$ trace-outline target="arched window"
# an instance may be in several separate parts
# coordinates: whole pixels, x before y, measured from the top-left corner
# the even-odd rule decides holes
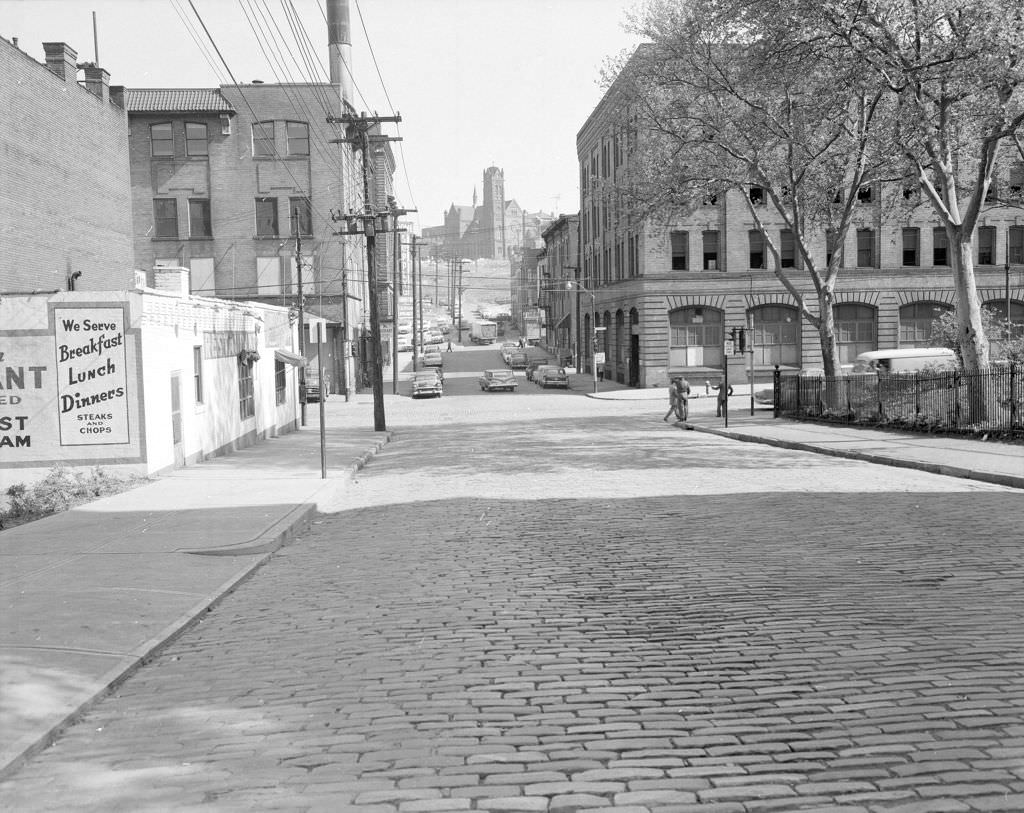
[[[723,312],[717,309],[705,307],[688,307],[670,312],[669,317],[670,332],[669,369],[677,369],[687,367],[721,367],[723,363]]]
[[[942,314],[953,310],[952,306],[943,303],[933,302],[916,302],[901,307],[899,311],[899,346],[903,348],[924,347],[931,347],[937,345],[932,333],[932,326],[935,319],[939,318]]]
[[[275,155],[275,129],[273,121],[253,122],[252,129],[253,157],[271,157]]]
[[[852,363],[859,354],[877,349],[876,311],[873,307],[857,304],[842,304],[834,306],[835,326],[841,363]]]
[[[1012,338],[1024,338],[1024,303],[1010,299],[1009,307],[1009,332]],[[982,307],[993,312],[1000,327],[1005,329],[1007,321],[1007,305],[1005,297],[997,300],[990,300],[983,303]]]
[[[614,363],[617,368],[622,366],[625,355],[625,338],[626,332],[624,326],[624,314],[620,309],[615,315]]]
[[[782,305],[759,306],[752,309],[754,332],[754,364],[790,366],[798,367],[801,363],[800,326],[799,312],[796,308]]]

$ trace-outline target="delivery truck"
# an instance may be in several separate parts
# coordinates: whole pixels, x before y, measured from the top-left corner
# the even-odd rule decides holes
[[[486,320],[476,320],[471,323],[470,330],[470,337],[474,344],[491,344],[495,342],[497,335],[497,322]]]

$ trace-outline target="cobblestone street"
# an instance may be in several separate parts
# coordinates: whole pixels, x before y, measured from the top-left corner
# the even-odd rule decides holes
[[[555,395],[505,401],[489,422],[463,420],[449,399],[398,415],[394,440],[366,467],[339,507],[293,543],[0,788],[0,808],[13,810],[573,811],[820,811],[921,813],[1024,810],[1024,499],[1012,489],[678,431],[661,422],[661,407],[614,406],[580,421],[576,399]],[[523,414],[523,404],[558,403],[541,418]]]

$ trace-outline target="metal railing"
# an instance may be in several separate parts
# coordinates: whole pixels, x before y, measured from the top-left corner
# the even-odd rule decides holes
[[[818,376],[784,375],[776,368],[774,382],[774,408],[776,417],[883,426],[926,432],[987,433],[996,432],[1024,437],[1024,364],[999,364],[975,373],[950,371],[886,374],[855,374],[834,378]]]

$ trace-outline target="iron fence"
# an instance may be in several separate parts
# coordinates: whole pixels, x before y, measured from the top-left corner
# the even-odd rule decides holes
[[[994,365],[976,373],[954,371],[884,374],[854,374],[836,378],[817,376],[783,375],[776,369],[774,385],[774,415],[800,419],[836,421],[877,426],[882,425],[926,432],[1005,433],[1024,438],[1024,364]]]

